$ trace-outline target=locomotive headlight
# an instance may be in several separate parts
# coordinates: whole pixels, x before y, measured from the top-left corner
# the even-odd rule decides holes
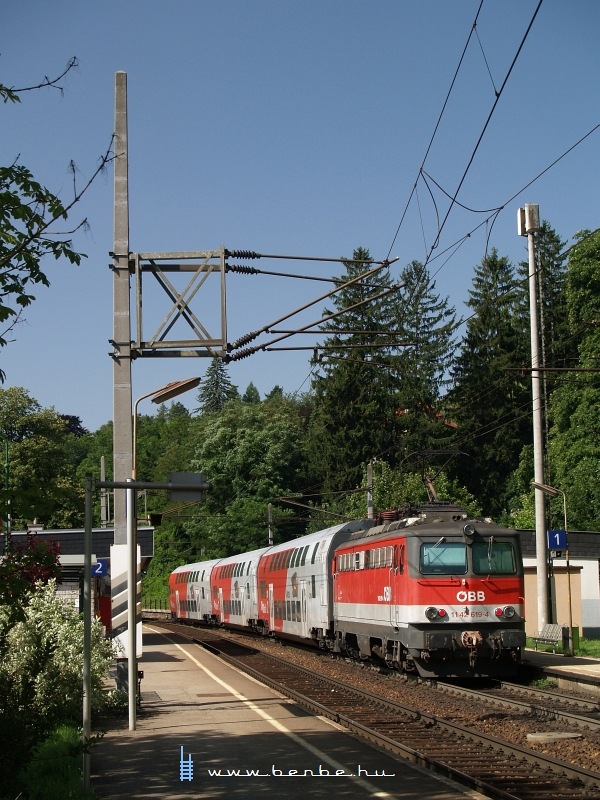
[[[514,617],[516,612],[513,606],[507,606],[503,608],[497,607],[494,612],[497,618],[503,617],[507,619]]]
[[[438,609],[434,607],[428,607],[425,611],[425,616],[431,621],[440,618],[446,618],[446,611],[442,608]]]
[[[473,537],[476,531],[475,527],[472,523],[468,523],[464,525],[463,529],[463,533],[466,537],[471,538]]]

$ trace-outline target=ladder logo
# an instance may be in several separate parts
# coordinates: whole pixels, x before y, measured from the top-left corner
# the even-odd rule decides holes
[[[185,747],[181,746],[180,751],[180,781],[193,781],[193,761],[190,753],[186,759],[184,756],[184,748]]]

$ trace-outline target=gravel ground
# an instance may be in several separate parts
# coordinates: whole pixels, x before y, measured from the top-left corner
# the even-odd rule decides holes
[[[466,701],[449,696],[429,685],[412,680],[406,681],[399,675],[381,673],[374,669],[317,652],[258,638],[248,640],[248,636],[240,636],[243,642],[324,676],[343,681],[360,689],[374,693],[383,698],[398,701],[419,710],[443,717],[457,724],[542,753],[552,758],[564,761],[595,772],[600,771],[600,733],[581,731],[558,722],[540,720],[527,713],[504,711],[487,707],[485,702],[479,703],[472,699]],[[580,738],[549,743],[535,743],[527,740],[527,733],[557,732],[579,733]]]

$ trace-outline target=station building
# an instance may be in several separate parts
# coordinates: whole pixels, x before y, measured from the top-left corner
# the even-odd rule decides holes
[[[47,530],[40,526],[33,525],[26,531],[12,531],[11,536],[13,543],[25,542],[27,535],[33,535],[39,540],[58,543],[60,549],[59,560],[61,571],[61,583],[57,586],[57,590],[67,602],[81,609],[84,560],[84,529],[67,529]],[[111,630],[110,548],[114,543],[114,530],[111,526],[92,529],[92,599],[93,607],[100,618],[107,631]],[[141,568],[142,574],[146,571],[154,553],[154,526],[138,526],[138,543],[141,553]],[[0,546],[0,556],[4,551],[5,544],[3,540]]]

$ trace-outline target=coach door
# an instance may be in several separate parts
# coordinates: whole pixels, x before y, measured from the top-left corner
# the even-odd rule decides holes
[[[219,602],[219,620],[220,622],[224,622],[224,613],[223,608],[224,610],[223,597],[223,588],[219,586],[218,590]]]
[[[268,587],[269,616],[269,630],[273,631],[275,626],[274,601],[273,584],[269,584]]]
[[[307,592],[306,581],[302,580],[300,583],[301,616],[301,636],[308,639],[309,631],[307,608]]]

